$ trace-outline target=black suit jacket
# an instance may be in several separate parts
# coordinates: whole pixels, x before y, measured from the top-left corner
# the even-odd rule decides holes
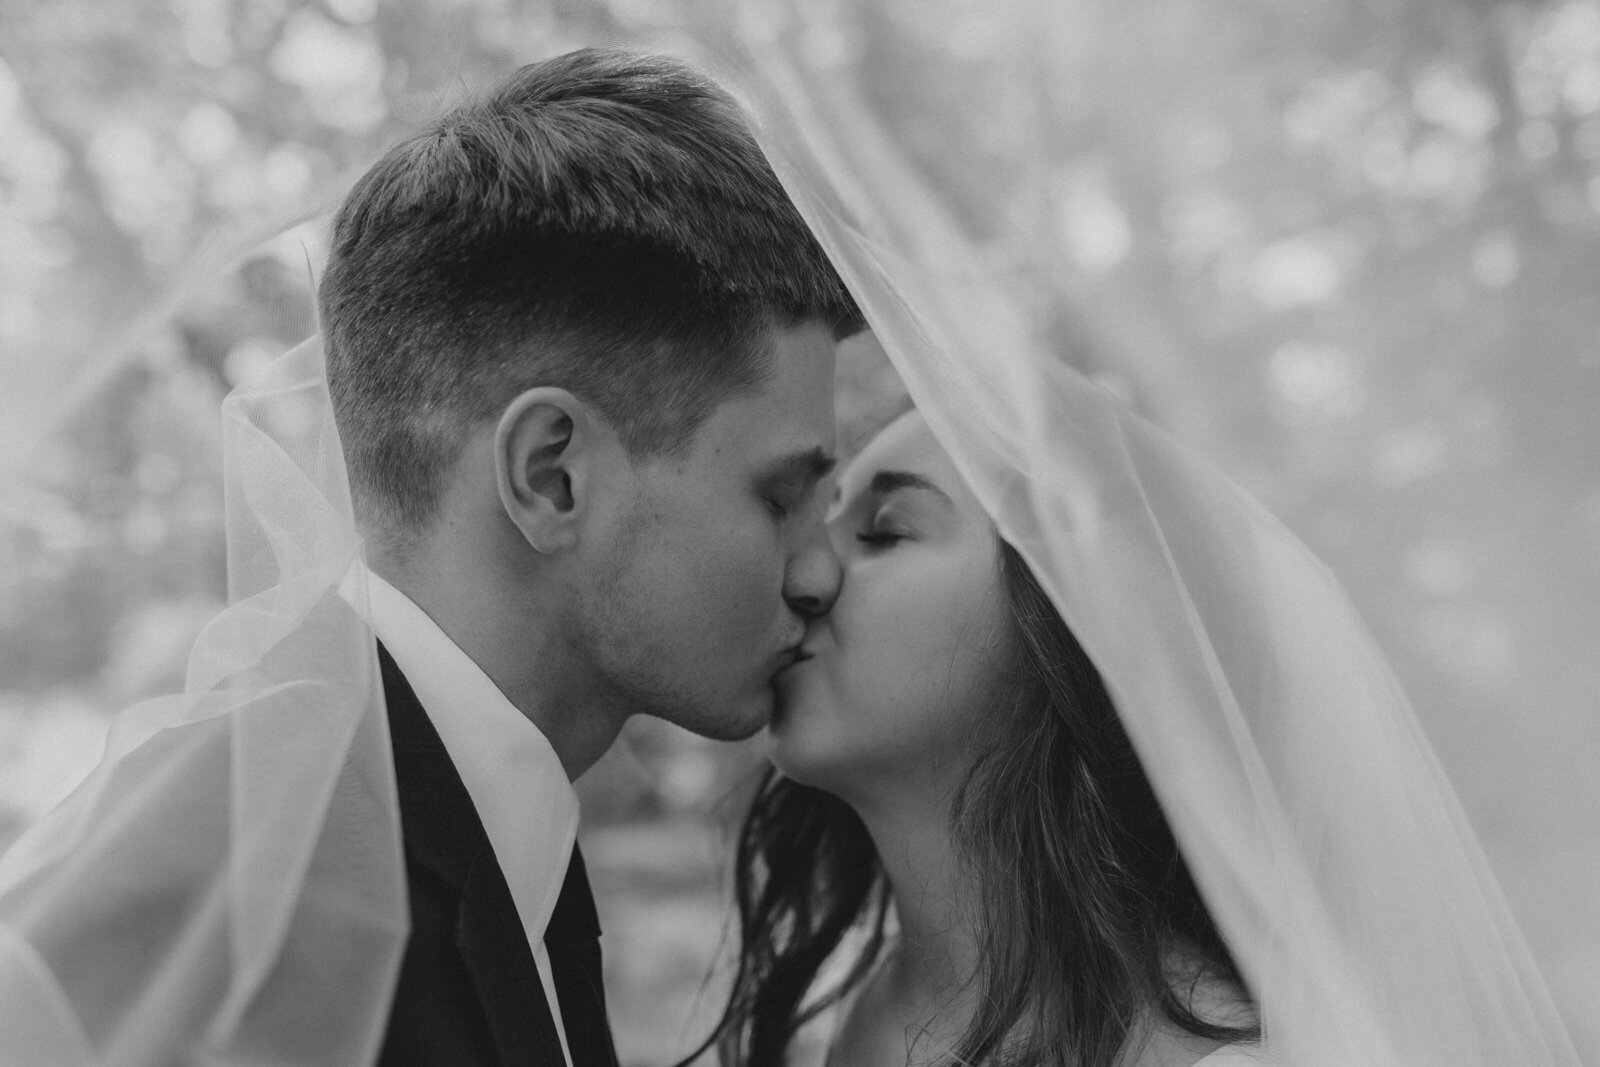
[[[558,1067],[564,1063],[560,1041],[516,907],[478,814],[436,730],[394,660],[380,644],[378,649],[392,742],[402,821],[411,927],[379,1063],[382,1067]],[[569,1042],[575,1067],[615,1067],[607,1031],[603,1050],[581,1041]],[[570,927],[592,924],[592,930],[575,931],[597,937],[600,929],[591,904],[551,918]],[[561,997],[568,1033],[581,1032],[572,1014],[584,1008]],[[558,996],[572,979],[557,975]]]

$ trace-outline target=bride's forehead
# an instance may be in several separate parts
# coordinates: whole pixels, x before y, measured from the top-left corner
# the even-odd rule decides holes
[[[842,492],[847,495],[862,491],[877,471],[888,469],[915,471],[942,481],[946,479],[951,465],[943,449],[921,415],[913,410],[898,417],[871,439],[846,466],[839,480]]]
[[[917,438],[927,433],[925,421],[915,410],[910,410],[896,417],[866,439],[846,464],[846,471],[856,471],[881,461],[884,457],[905,455],[916,450]],[[931,440],[931,434],[927,434],[927,440]]]

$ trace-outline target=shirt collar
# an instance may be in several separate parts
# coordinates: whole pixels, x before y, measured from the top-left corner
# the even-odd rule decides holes
[[[540,729],[517,709],[485,673],[417,604],[373,571],[364,570],[346,585],[346,596],[361,610],[360,583],[364,579],[367,621],[400,668],[435,727],[477,811],[516,906],[531,948],[540,945],[566,872],[578,824],[579,802],[555,751]]]

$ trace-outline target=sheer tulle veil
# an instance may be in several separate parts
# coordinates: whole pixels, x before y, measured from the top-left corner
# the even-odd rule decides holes
[[[1022,552],[1105,678],[1203,892],[1261,1007],[1269,1060],[1294,1067],[1575,1067],[1578,1060],[1452,792],[1382,654],[1325,567],[1241,489],[1060,359],[932,196],[816,77],[801,77],[756,18],[743,18],[740,47],[714,47],[712,68],[746,100],[779,175],[850,286],[906,388],[1008,539]],[[199,637],[183,695],[138,705],[117,718],[102,763],[69,798],[0,859],[0,1059],[35,1064],[370,1064],[379,1044],[406,931],[398,811],[370,632],[362,620],[361,555],[317,343],[313,338],[235,393],[224,408],[230,605]]]
[[[1024,313],[983,269],[984,257],[941,212],[937,200],[864,129],[850,105],[755,36],[750,51],[725,61],[754,104],[768,156],[856,297],[913,399],[1007,538],[1027,559],[1108,684],[1203,893],[1260,1004],[1269,1060],[1302,1067],[1372,1065],[1576,1065],[1577,1057],[1458,804],[1389,666],[1333,577],[1297,538],[1228,479],[1077,372],[1032,331]]]
[[[223,404],[230,606],[202,632],[190,657],[185,693],[136,705],[115,720],[100,764],[63,804],[29,829],[0,862],[0,1059],[40,1067],[187,1063],[347,1065],[370,1062],[376,1055],[407,929],[397,801],[372,636],[360,614],[364,601],[360,552],[318,344],[313,340],[289,352]]]

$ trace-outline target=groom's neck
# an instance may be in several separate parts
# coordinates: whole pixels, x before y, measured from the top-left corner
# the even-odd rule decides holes
[[[506,573],[474,551],[472,545],[460,539],[444,548],[437,542],[417,546],[403,558],[375,551],[369,566],[415,604],[457,645],[549,740],[570,779],[576,779],[610,747],[625,717],[606,706],[586,680],[590,673],[577,658],[570,627],[558,609],[559,596],[542,596],[528,586],[529,576]]]

